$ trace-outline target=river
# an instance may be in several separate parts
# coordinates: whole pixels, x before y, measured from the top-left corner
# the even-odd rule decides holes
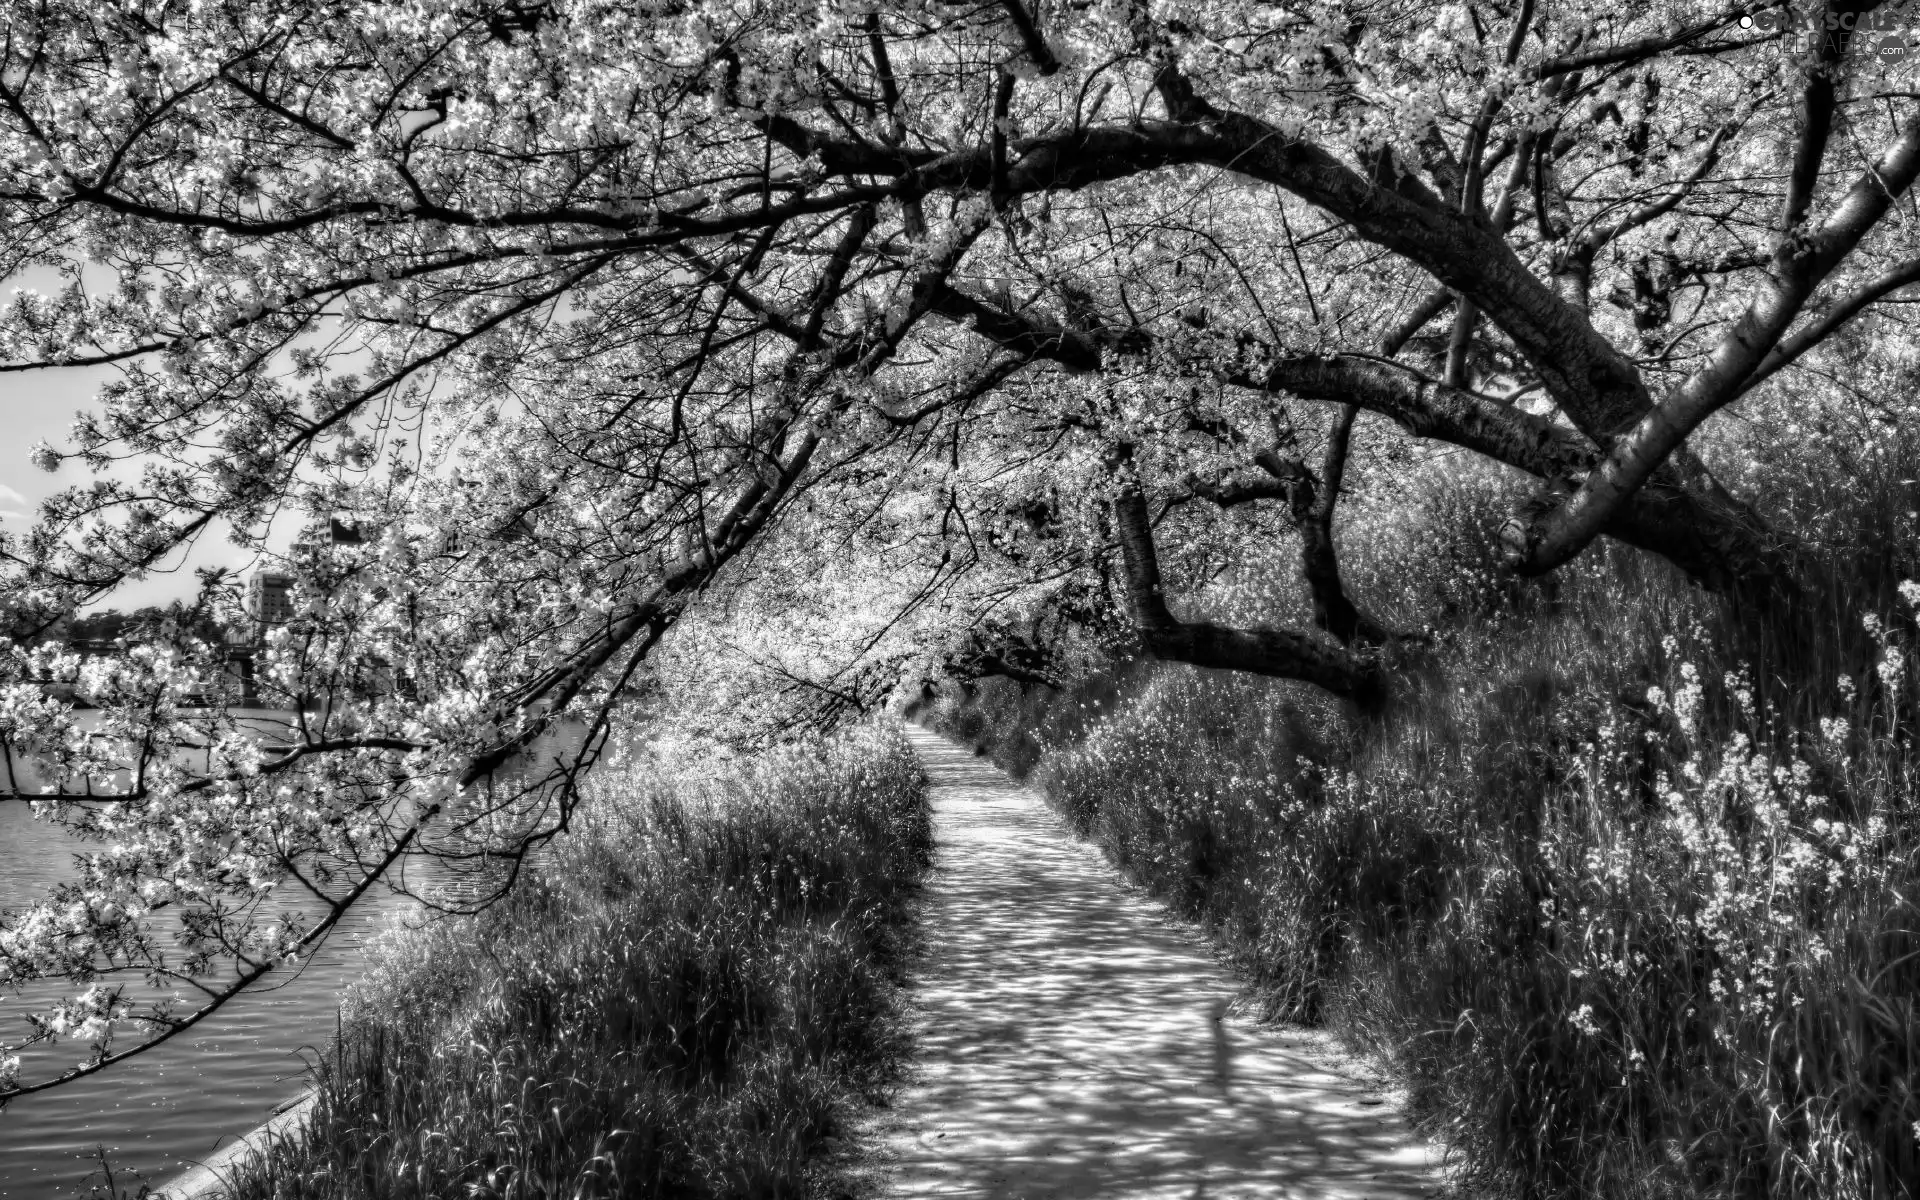
[[[251,1130],[280,1103],[303,1090],[303,1052],[314,1053],[332,1034],[341,993],[363,970],[364,943],[397,921],[405,901],[386,893],[348,918],[295,975],[272,973],[213,1017],[174,1041],[86,1079],[17,1100],[0,1112],[0,1200],[69,1200],[99,1169],[95,1150],[104,1148],[122,1186],[132,1195],[138,1177],[158,1185],[184,1166],[209,1154],[224,1140]],[[0,910],[32,903],[71,869],[71,855],[86,846],[32,815],[27,804],[0,800]],[[35,987],[20,995],[0,992],[0,1041],[17,1041],[27,1028],[18,1015],[38,1000],[67,990]],[[22,1057],[26,1066],[74,1061],[77,1047],[65,1042],[52,1054]]]

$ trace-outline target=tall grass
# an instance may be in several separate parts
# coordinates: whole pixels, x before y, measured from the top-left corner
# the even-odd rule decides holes
[[[1249,976],[1271,1015],[1329,1023],[1404,1071],[1422,1117],[1448,1136],[1476,1193],[1532,1197],[1903,1197],[1920,1190],[1920,824],[1914,809],[1915,606],[1920,589],[1896,589],[1915,543],[1909,531],[1862,587],[1832,589],[1819,621],[1794,630],[1794,659],[1775,653],[1783,636],[1627,554],[1598,555],[1542,594],[1476,569],[1470,547],[1398,547],[1420,562],[1464,561],[1445,575],[1381,571],[1381,578],[1425,580],[1395,595],[1370,597],[1402,623],[1433,629],[1436,643],[1400,675],[1387,713],[1357,720],[1294,684],[1136,662],[1061,694],[994,681],[931,705],[928,717],[1028,777],[1125,871],[1205,927]]]
[[[582,824],[507,902],[474,918],[433,922],[396,938],[344,1006],[338,1043],[315,1065],[316,1106],[306,1133],[247,1164],[231,1194],[238,1198],[294,1198],[771,1197],[804,1195],[819,1179],[808,1163],[839,1127],[849,1097],[882,1084],[903,1049],[891,993],[910,899],[932,849],[924,777],[897,729],[870,728],[720,768],[701,761],[598,778]]]

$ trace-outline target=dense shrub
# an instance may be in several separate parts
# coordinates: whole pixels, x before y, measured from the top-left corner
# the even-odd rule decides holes
[[[398,936],[345,1006],[340,1039],[316,1070],[317,1107],[305,1136],[250,1165],[236,1196],[359,1198],[441,1197],[780,1196],[806,1193],[809,1158],[832,1133],[849,1094],[881,1084],[902,1049],[890,999],[906,904],[932,850],[924,778],[898,730],[867,727],[831,741],[777,751],[719,770],[700,760],[598,777],[582,823],[506,902],[471,919],[437,921]]]

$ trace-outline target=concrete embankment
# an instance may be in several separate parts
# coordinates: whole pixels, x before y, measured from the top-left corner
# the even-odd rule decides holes
[[[303,1130],[315,1098],[309,1093],[290,1100],[278,1108],[267,1121],[252,1131],[219,1148],[207,1159],[162,1184],[150,1200],[213,1200],[224,1195],[234,1170],[247,1156],[268,1146],[274,1140],[297,1136]]]

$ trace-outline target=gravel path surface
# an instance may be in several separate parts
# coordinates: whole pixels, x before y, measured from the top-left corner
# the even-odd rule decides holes
[[[912,990],[918,1028],[915,1065],[896,1104],[879,1117],[870,1139],[881,1151],[874,1165],[891,1195],[999,1198],[1313,1197],[1397,1200],[1440,1195],[1437,1154],[1409,1131],[1392,1102],[1316,1031],[1256,1026],[1226,1010],[1237,985],[1192,933],[1172,924],[1158,905],[1123,886],[1095,849],[1074,839],[1034,792],[1014,784],[988,761],[921,729],[908,730],[930,776],[938,852],[922,920],[927,949]]]

